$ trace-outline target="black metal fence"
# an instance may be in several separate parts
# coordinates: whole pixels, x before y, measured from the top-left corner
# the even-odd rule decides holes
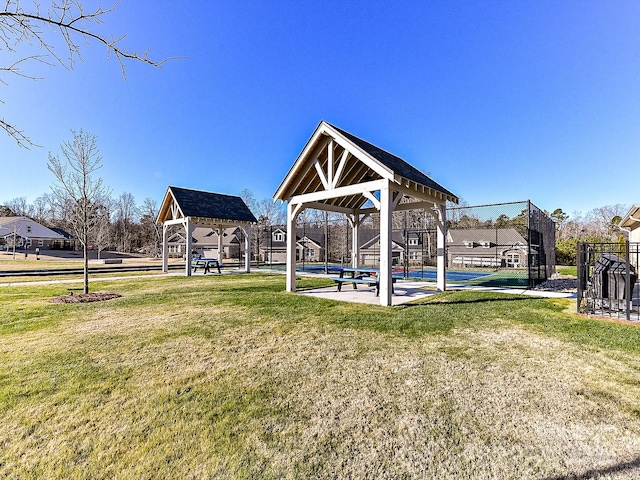
[[[578,276],[577,306],[578,312],[589,315],[602,316],[636,321],[640,320],[640,287],[637,274],[640,263],[640,243],[631,243],[626,241],[618,243],[579,243],[577,256]]]
[[[545,213],[529,201],[447,209],[447,264],[449,281],[475,285],[529,288],[549,278],[555,271],[555,224]],[[395,275],[411,279],[434,279],[437,260],[437,227],[430,213],[422,211],[407,211],[394,214],[392,236],[392,264]],[[329,271],[332,267],[350,265],[352,256],[352,231],[345,216],[320,215],[317,221],[300,221],[296,230],[296,259],[300,269],[315,271]],[[267,226],[254,229],[252,250],[256,261],[272,268],[281,267],[286,261],[286,226]],[[359,265],[377,266],[380,260],[379,227],[378,219],[374,216],[360,230],[359,255]]]

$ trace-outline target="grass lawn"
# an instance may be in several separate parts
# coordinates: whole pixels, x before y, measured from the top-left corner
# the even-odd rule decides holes
[[[565,276],[570,276],[577,277],[577,266],[556,266],[556,270],[558,274]]]
[[[190,277],[145,277],[91,284],[92,289],[120,293],[119,299],[89,304],[50,304],[50,297],[68,293],[64,285],[0,287],[0,477],[27,479],[148,478],[464,478],[483,479],[640,478],[640,328],[583,318],[568,312],[572,302],[477,292],[450,292],[432,296],[420,304],[391,307],[349,304],[284,293],[283,275],[252,274]],[[302,278],[297,285],[307,288],[325,280]]]

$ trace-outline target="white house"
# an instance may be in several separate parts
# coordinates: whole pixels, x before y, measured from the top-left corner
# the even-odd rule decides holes
[[[50,249],[63,244],[65,240],[64,236],[50,229],[27,217],[17,217],[0,217],[0,250],[9,249],[14,247],[22,249],[33,250],[37,248],[44,249]]]

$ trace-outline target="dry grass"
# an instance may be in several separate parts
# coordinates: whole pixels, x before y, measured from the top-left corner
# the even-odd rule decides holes
[[[521,309],[525,317],[535,307],[548,314],[548,321],[585,321],[560,312],[564,303],[498,300],[491,305],[482,294],[474,294],[475,304],[457,320],[445,319],[443,314],[461,306],[426,305],[401,309],[345,305],[281,293],[282,277],[248,276],[234,280],[222,277],[111,282],[106,289],[120,291],[125,297],[100,304],[46,306],[61,309],[63,316],[47,319],[47,326],[0,335],[0,475],[15,478],[509,478],[640,478],[640,356],[634,349],[605,348],[573,342],[530,323],[521,323],[495,311]],[[348,323],[350,318],[374,316],[384,324],[411,316],[450,324],[450,328],[409,334]],[[35,312],[41,307],[47,299],[33,298]],[[479,317],[466,318],[474,310]]]

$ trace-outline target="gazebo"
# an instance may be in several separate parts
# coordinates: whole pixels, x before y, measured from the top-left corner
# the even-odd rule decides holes
[[[434,216],[437,226],[437,287],[444,292],[446,286],[446,201],[458,204],[459,198],[402,159],[325,121],[321,121],[274,195],[274,199],[287,202],[287,268],[286,291],[296,292],[296,285],[295,228],[297,216],[306,208],[345,213],[352,229],[352,267],[358,267],[360,242],[358,232],[360,225],[370,214],[380,212],[380,305],[387,306],[392,304],[392,212],[401,210],[422,209]],[[404,196],[416,201],[409,203],[399,203]]]
[[[222,232],[225,227],[236,226],[243,230],[245,239],[245,271],[250,272],[251,244],[251,225],[258,222],[241,197],[169,186],[165,195],[159,211],[157,222],[162,224],[163,230],[162,250],[163,254],[163,271],[168,273],[168,228],[173,225],[181,225],[185,228],[186,248],[185,274],[190,277],[191,271],[192,232],[197,227],[207,227],[218,231],[218,261],[222,264]]]

